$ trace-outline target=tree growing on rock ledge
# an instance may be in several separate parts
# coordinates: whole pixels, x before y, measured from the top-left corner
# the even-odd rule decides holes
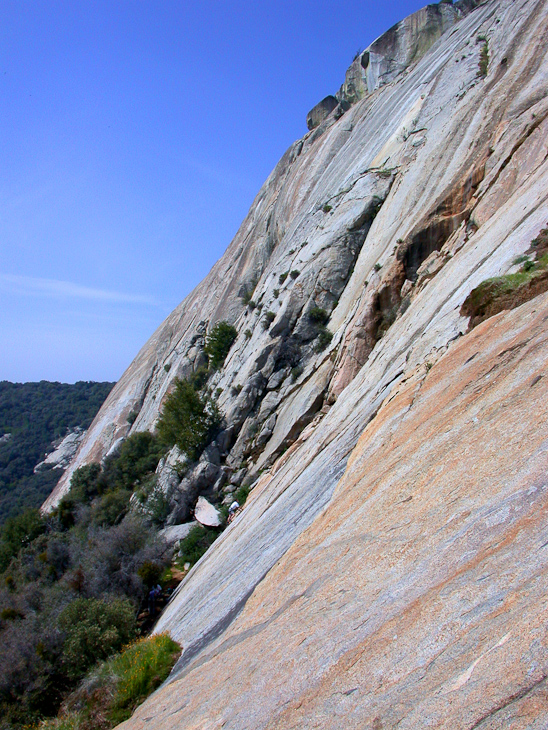
[[[220,321],[213,327],[206,340],[206,344],[204,350],[209,359],[209,367],[213,370],[217,370],[223,365],[227,355],[233,343],[237,336],[237,330],[225,321]]]
[[[216,428],[220,421],[220,413],[215,403],[210,397],[201,395],[187,380],[175,379],[175,389],[166,398],[161,415],[157,424],[157,434],[162,443],[169,447],[176,444],[191,459],[195,459],[211,439]]]

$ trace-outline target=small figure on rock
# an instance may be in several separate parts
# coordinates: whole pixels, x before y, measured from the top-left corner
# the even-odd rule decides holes
[[[148,598],[148,609],[150,617],[154,617],[156,612],[156,603],[157,599],[161,597],[162,591],[161,586],[158,584],[149,591]]]
[[[235,517],[240,507],[239,503],[237,501],[233,501],[229,508],[228,513],[227,524],[231,523]]]

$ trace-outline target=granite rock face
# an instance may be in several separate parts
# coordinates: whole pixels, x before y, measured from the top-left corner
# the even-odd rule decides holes
[[[54,450],[46,455],[44,460],[38,463],[34,468],[34,473],[47,466],[52,466],[53,469],[64,469],[70,464],[86,434],[84,429],[77,427],[63,438],[53,443]]]
[[[450,347],[431,368],[417,366],[403,378],[361,436],[328,507],[260,583],[230,627],[185,666],[122,727],[128,730],[148,727],[151,716],[160,728],[267,728],[284,730],[312,728],[542,728],[548,721],[548,621],[547,478],[548,430],[548,294],[488,321]]]
[[[186,377],[203,364],[205,336],[220,319],[233,324],[239,333],[223,366],[210,381],[226,423],[213,455],[191,467],[192,475],[208,471],[199,489],[231,494],[239,484],[253,487],[245,507],[184,579],[157,625],[183,644],[184,652],[171,682],[146,703],[126,727],[190,728],[343,727],[544,727],[546,661],[544,560],[546,443],[545,385],[547,301],[543,295],[517,309],[491,318],[466,335],[468,320],[459,313],[468,293],[485,279],[506,273],[548,222],[548,6],[547,0],[491,0],[427,6],[377,40],[351,74],[356,94],[337,95],[338,106],[288,150],[259,193],[233,242],[208,276],[164,322],[124,374],[93,423],[73,463],[43,508],[51,509],[68,489],[71,470],[103,456],[131,432],[152,429],[175,377]],[[164,462],[165,480],[187,512],[200,495],[178,475],[173,455]],[[490,54],[486,76],[479,67],[485,43]],[[368,86],[368,67],[379,71]]]

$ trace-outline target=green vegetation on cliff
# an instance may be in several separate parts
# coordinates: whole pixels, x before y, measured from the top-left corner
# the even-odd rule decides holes
[[[503,311],[512,309],[548,290],[548,228],[544,228],[532,242],[528,253],[536,253],[536,260],[531,260],[526,254],[515,259],[514,264],[523,264],[518,272],[488,279],[482,282],[471,291],[461,307],[461,315],[470,317],[469,330],[473,328],[485,320]]]
[[[152,583],[169,563],[170,552],[159,538],[152,520],[129,508],[131,495],[153,478],[162,450],[155,437],[147,433],[137,433],[128,438],[117,453],[103,465],[91,464],[76,471],[71,482],[72,489],[52,514],[41,518],[36,508],[8,520],[0,536],[0,728],[17,729],[56,715],[61,704],[90,670],[99,662],[107,660],[139,634],[138,615]],[[131,706],[124,700],[120,709]]]

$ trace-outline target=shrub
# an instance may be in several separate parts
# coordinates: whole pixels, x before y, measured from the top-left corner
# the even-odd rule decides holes
[[[128,599],[115,599],[110,602],[100,599],[75,598],[61,613],[58,621],[59,627],[65,636],[62,655],[64,673],[71,679],[81,678],[90,667],[98,661],[106,659],[135,636],[136,629],[134,607]]]
[[[71,478],[70,485],[70,495],[73,500],[79,502],[87,502],[99,494],[99,478],[101,474],[101,467],[98,463],[93,463],[79,468],[75,470]]]
[[[330,343],[333,337],[333,333],[331,333],[326,327],[322,327],[319,332],[316,342],[315,349],[317,353],[325,349]]]
[[[255,289],[257,285],[257,278],[253,278],[249,284],[244,285],[245,288],[241,298],[244,304],[249,305],[252,303],[252,297]]]
[[[204,351],[209,358],[209,367],[214,370],[221,368],[233,343],[237,336],[237,330],[225,321],[220,321],[215,325],[207,336]]]
[[[244,505],[250,492],[250,487],[241,485],[234,495],[235,502],[236,500],[240,506]]]
[[[478,77],[483,78],[487,77],[489,62],[489,48],[488,41],[483,35],[482,39],[483,43],[480,53],[480,57],[478,65]]]
[[[374,265],[374,269],[376,273],[377,272],[381,270],[382,266],[383,265],[378,262]]]
[[[192,460],[207,445],[220,421],[220,414],[214,402],[210,399],[199,394],[188,381],[176,379],[174,391],[166,398],[161,415],[157,424],[157,433],[161,442],[170,447],[176,444]]]
[[[190,383],[194,390],[198,391],[204,388],[210,375],[209,368],[204,366],[200,366],[196,371],[189,376],[188,381]]]
[[[45,530],[45,523],[42,519],[38,509],[29,509],[18,516],[8,519],[3,527],[0,544],[0,571],[3,572],[9,564],[11,559],[17,555],[22,548],[31,542]]]
[[[324,213],[328,213],[332,210],[332,206],[326,203],[326,204],[323,205],[322,210]]]
[[[164,633],[152,637],[140,639],[96,668],[69,697],[65,703],[65,709],[60,717],[41,724],[40,730],[107,730],[129,718],[134,710],[166,679],[180,654],[180,646]]]
[[[114,488],[121,488],[133,491],[134,485],[146,475],[155,471],[158,463],[165,450],[163,446],[154,435],[146,431],[133,434],[126,439],[121,446],[119,453],[106,462],[99,489],[103,491]]]
[[[300,274],[300,271],[295,269],[290,272],[290,276],[292,279],[296,279]]]
[[[110,711],[108,715],[113,725],[117,725],[130,717],[134,709],[146,699],[167,677],[180,654],[180,646],[166,634],[162,634],[140,640],[129,647],[122,653],[112,658],[101,670],[102,676],[106,678],[113,676],[117,678],[116,687]]]
[[[278,298],[280,292],[281,291],[277,288],[273,290],[273,294],[275,298]]]
[[[190,531],[186,538],[180,541],[178,562],[182,565],[189,562],[192,566],[201,558],[217,538],[220,534],[220,530],[215,528],[205,527],[201,525],[196,525]]]
[[[246,329],[244,333],[244,336],[247,338],[245,339],[249,339],[252,337],[252,333],[250,329]]]
[[[270,324],[274,321],[275,317],[275,313],[271,311],[267,311],[264,316],[264,318],[262,321],[262,325],[265,330],[269,328]]]
[[[162,490],[154,490],[146,504],[147,511],[153,523],[159,526],[163,525],[170,512],[171,508],[170,502],[168,497]]]
[[[303,367],[301,365],[297,365],[299,366],[296,366],[291,369],[291,373],[292,381],[294,382],[299,378],[303,371]]]
[[[289,271],[286,271],[279,275],[279,283],[282,284],[284,283],[288,276],[289,275]]]
[[[0,619],[3,621],[10,621],[19,620],[24,618],[24,614],[20,610],[10,607],[3,609],[0,613]]]
[[[166,363],[165,365],[164,363],[164,370],[167,374],[169,372],[171,368],[171,364],[170,363]]]
[[[92,520],[96,525],[105,526],[112,526],[120,522],[123,517],[127,513],[132,492],[124,488],[120,489],[114,489],[108,492],[104,495],[93,505],[91,513]]]
[[[138,415],[138,411],[134,409],[128,414],[127,421],[127,422],[131,427],[135,421],[136,420]]]
[[[140,567],[137,572],[143,583],[148,590],[157,584],[164,569],[156,563],[149,561],[145,561]]]
[[[318,324],[325,325],[329,319],[329,315],[325,309],[315,306],[309,310],[308,315],[309,319],[313,322]]]

